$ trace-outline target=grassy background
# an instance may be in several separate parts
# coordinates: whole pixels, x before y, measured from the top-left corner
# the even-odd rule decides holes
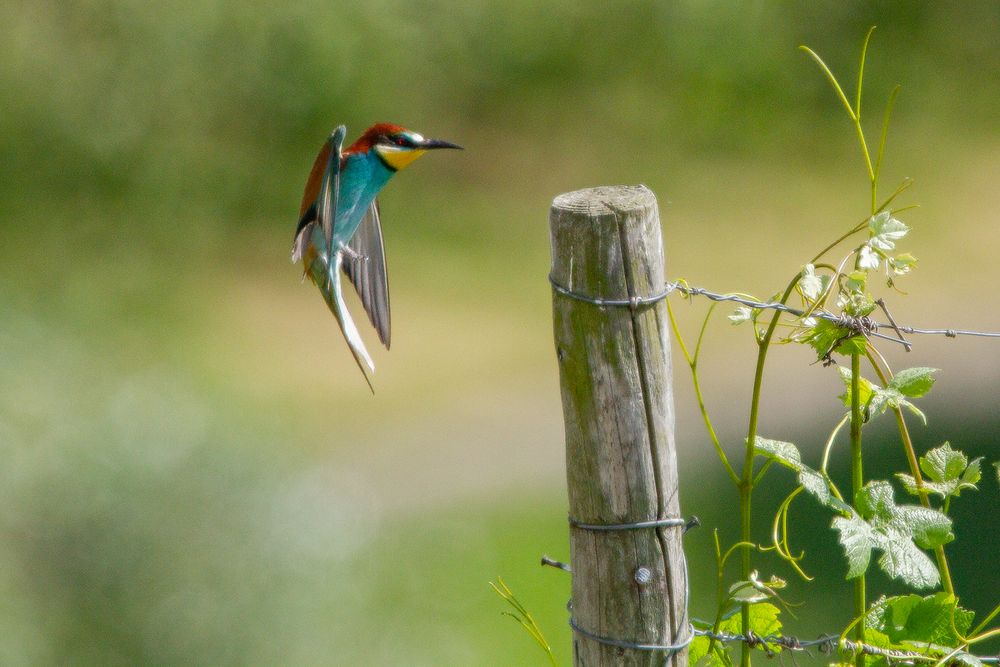
[[[546,207],[558,192],[598,184],[645,182],[659,194],[671,274],[715,289],[773,293],[817,249],[864,215],[868,191],[849,125],[817,69],[794,47],[809,43],[851,87],[860,39],[876,23],[867,88],[872,133],[891,85],[902,83],[883,180],[915,177],[909,245],[922,264],[890,303],[899,321],[1000,330],[994,299],[1000,135],[1000,7],[986,2],[813,3],[579,2],[283,2],[90,0],[72,3],[14,1],[0,5],[0,226],[0,538],[0,664],[532,664],[540,656],[486,586],[499,573],[534,613],[566,661],[568,577],[536,566],[540,553],[567,558],[561,416],[550,332]],[[390,120],[466,146],[464,154],[432,155],[391,184],[382,201],[396,327],[392,354],[376,352],[378,395],[370,397],[327,311],[287,259],[303,179],[326,132],[343,121],[354,135],[375,120]],[[921,450],[943,440],[994,460],[1000,352],[990,340],[922,340],[911,355],[888,349],[892,363],[944,368],[926,407],[932,426],[915,430]],[[839,379],[800,350],[781,348],[767,374],[762,433],[815,451],[838,416]],[[988,520],[1000,510],[995,477],[955,505],[959,542],[948,548],[964,603],[982,613],[995,603],[1000,542]],[[847,622],[849,597],[827,518],[801,502],[799,532],[816,584],[794,586],[788,597],[814,600],[788,627],[806,636]],[[706,342],[703,383],[721,433],[734,450],[741,441],[750,389],[753,341],[720,318]],[[701,430],[684,374],[677,383],[683,507],[732,538],[734,502]],[[695,614],[709,615],[712,605],[709,529],[688,535]],[[903,468],[903,457],[886,430],[869,436],[872,476]],[[757,504],[763,513],[791,484],[775,474],[774,497]],[[687,331],[696,328],[703,304],[681,311]],[[761,557],[763,572],[791,576],[783,565]]]

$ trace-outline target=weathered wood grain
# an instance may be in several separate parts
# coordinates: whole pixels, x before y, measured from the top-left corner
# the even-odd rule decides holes
[[[570,517],[586,523],[614,524],[680,516],[668,323],[663,303],[637,308],[596,306],[553,292],[554,331],[564,411]],[[688,636],[687,584],[680,528],[600,532],[571,528],[572,616],[580,627],[602,636],[654,644],[669,644]],[[594,188],[561,195],[554,200],[550,215],[552,275],[556,282],[572,291],[598,298],[617,299],[655,294],[665,285],[661,231],[655,195],[644,186]],[[574,632],[574,665],[587,667],[664,665],[664,654],[610,647]],[[687,665],[686,650],[670,658],[672,667]]]

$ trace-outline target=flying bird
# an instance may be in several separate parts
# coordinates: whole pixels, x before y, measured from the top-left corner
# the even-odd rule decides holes
[[[369,128],[350,146],[343,150],[346,129],[342,124],[333,131],[317,155],[305,186],[291,255],[293,263],[302,261],[304,273],[318,288],[338,323],[351,351],[371,390],[374,364],[344,301],[341,280],[342,272],[357,290],[362,304],[383,345],[390,347],[390,315],[386,266],[377,196],[395,173],[403,169],[429,150],[462,147],[446,141],[425,138],[417,133],[394,124],[378,123]]]

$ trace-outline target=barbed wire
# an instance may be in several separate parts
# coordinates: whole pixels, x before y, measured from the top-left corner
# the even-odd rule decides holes
[[[715,632],[709,630],[695,629],[694,634],[718,641],[744,643],[753,648],[760,647],[768,657],[774,657],[776,653],[775,648],[790,651],[805,651],[814,648],[825,655],[831,655],[839,649],[849,652],[881,657],[891,660],[910,662],[927,662],[936,663],[953,652],[952,661],[958,662],[958,655],[970,655],[947,647],[934,647],[938,655],[913,651],[907,651],[877,646],[840,637],[839,635],[825,635],[813,640],[802,640],[793,636],[773,635],[761,636],[751,631],[739,634]],[[971,656],[980,662],[988,664],[1000,664],[1000,656]]]
[[[903,339],[901,334],[898,338],[877,332],[879,328],[889,326],[877,322],[868,317],[854,317],[846,315],[837,315],[825,310],[818,309],[811,312],[788,306],[779,302],[762,302],[731,294],[722,294],[711,292],[704,288],[690,287],[677,280],[672,285],[671,292],[675,290],[690,296],[702,296],[716,302],[734,302],[758,310],[773,310],[794,315],[798,317],[808,316],[829,321],[838,326],[867,336],[874,337],[909,346],[909,342]],[[891,326],[895,331],[902,331],[903,327]]]
[[[676,291],[691,297],[700,296],[716,302],[731,302],[757,310],[772,310],[800,317],[813,317],[828,321],[840,327],[868,337],[874,337],[903,345],[909,351],[911,344],[902,334],[921,335],[942,335],[949,338],[961,336],[1000,338],[1000,332],[990,332],[948,328],[922,328],[896,324],[881,300],[877,301],[889,320],[889,324],[878,322],[869,317],[855,317],[844,314],[839,315],[823,309],[809,311],[774,301],[759,301],[735,294],[716,293],[701,287],[693,287],[681,280],[668,282],[660,292],[645,297],[635,296],[625,299],[605,299],[582,294],[562,285],[550,273],[549,280],[556,292],[570,298],[602,307],[629,307],[633,309],[658,303]],[[879,332],[880,328],[890,329],[897,334],[893,336]]]
[[[676,290],[691,296],[703,296],[714,301],[732,301],[751,308],[777,310],[800,317],[806,315],[807,311],[776,302],[760,302],[730,294],[721,294],[712,292],[704,288],[687,286],[681,280],[668,284],[670,291]],[[878,328],[889,328],[901,334],[940,335],[951,338],[962,336],[1000,338],[1000,332],[989,332],[948,328],[934,329],[900,325],[895,324],[887,313],[890,324],[871,322],[876,332]],[[855,320],[860,319],[847,316],[839,316],[824,310],[816,310],[807,315],[828,320],[845,328],[859,330]],[[869,331],[871,335],[902,344],[903,340]]]
[[[725,643],[743,643],[752,648],[760,648],[769,659],[779,655],[779,651],[804,652],[812,657],[810,649],[814,648],[824,655],[832,655],[839,651],[885,658],[886,660],[910,664],[918,663],[969,664],[967,658],[971,658],[983,664],[1000,664],[1000,656],[974,655],[956,648],[927,644],[926,652],[888,648],[845,638],[839,635],[827,634],[811,640],[804,640],[792,635],[759,635],[751,630],[740,634],[711,631],[690,626],[686,638],[671,644],[639,642],[608,637],[591,632],[579,626],[571,616],[568,622],[574,632],[599,643],[618,648],[649,652],[662,653],[668,658],[689,646],[694,638],[703,637]]]

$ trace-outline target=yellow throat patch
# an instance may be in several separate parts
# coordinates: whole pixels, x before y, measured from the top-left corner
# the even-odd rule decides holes
[[[399,148],[376,145],[375,148],[383,160],[394,169],[398,171],[403,169],[426,152],[425,150],[415,149],[397,149]]]

